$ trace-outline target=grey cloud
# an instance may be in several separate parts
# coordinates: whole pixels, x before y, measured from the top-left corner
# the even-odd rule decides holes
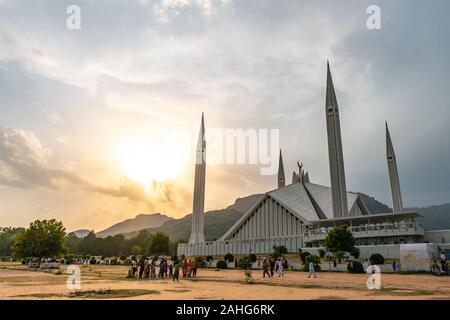
[[[173,1],[143,1],[78,1],[83,11],[83,29],[77,33],[69,33],[64,27],[64,11],[70,1],[48,1],[44,7],[39,2],[16,0],[0,12],[0,24],[15,32],[3,33],[1,48],[12,46],[26,49],[25,57],[17,50],[8,53],[8,58],[20,55],[26,65],[44,63],[46,57],[59,61],[61,69],[51,71],[59,75],[71,75],[79,86],[87,84],[75,78],[90,66],[96,66],[105,76],[94,74],[95,80],[99,79],[99,96],[113,92],[120,96],[131,97],[141,94],[158,98],[159,104],[137,107],[131,103],[124,105],[121,111],[152,111],[156,115],[164,112],[184,121],[197,120],[200,109],[206,111],[208,124],[243,128],[268,127],[281,128],[281,141],[287,168],[293,168],[297,160],[303,160],[315,182],[329,184],[328,172],[323,89],[325,82],[325,60],[330,58],[341,111],[347,179],[350,190],[367,192],[389,203],[387,172],[384,156],[384,120],[389,120],[398,158],[401,183],[407,206],[448,201],[450,189],[450,148],[448,143],[450,115],[447,76],[450,72],[448,34],[450,30],[448,1],[376,1],[382,10],[382,30],[370,31],[366,28],[366,7],[374,2],[366,0],[338,1],[234,1],[227,7],[219,1],[212,1],[214,14],[205,15],[200,1],[192,1],[190,6]],[[30,100],[36,97],[27,93],[36,87],[21,78],[10,87],[12,72],[1,84],[8,89],[8,95],[18,91],[14,101]],[[273,187],[274,177],[261,177],[243,169],[240,173],[251,184]],[[63,114],[65,126],[89,112],[84,109],[69,116]],[[66,90],[51,87],[50,94],[38,98],[53,101],[51,94],[61,92],[60,101],[64,100]],[[24,182],[7,173],[1,175],[5,183],[20,185]],[[32,71],[49,78],[47,68]],[[4,111],[9,123],[15,123],[11,112]],[[43,172],[39,179],[52,186]],[[75,129],[84,126],[81,121],[72,125]],[[161,8],[168,19],[160,20]],[[78,93],[65,100],[76,101]],[[234,169],[222,168],[227,173]]]

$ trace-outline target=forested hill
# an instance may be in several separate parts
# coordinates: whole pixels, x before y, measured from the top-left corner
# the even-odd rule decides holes
[[[424,218],[418,221],[423,224],[425,230],[435,230],[450,229],[450,203],[446,203],[448,204],[437,205],[425,207],[409,208],[407,209],[412,211],[416,211],[424,215]]]
[[[262,197],[262,194],[257,194],[237,199],[235,203],[224,209],[211,211],[205,213],[205,236],[207,240],[214,240],[219,238],[246,212]],[[423,224],[426,230],[446,229],[450,229],[450,203],[438,206],[433,206],[422,208],[411,208],[407,210],[417,211],[425,216],[419,222]],[[191,216],[193,215],[189,214],[184,217],[179,219],[172,219],[165,222],[160,226],[156,228],[146,228],[150,233],[163,232],[169,235],[172,241],[182,240],[187,242],[191,229]],[[369,210],[372,214],[392,212],[392,209],[385,204],[363,193],[359,193]],[[137,235],[139,231],[124,233],[126,238],[131,238]]]
[[[235,203],[224,209],[205,212],[205,238],[208,240],[214,240],[220,237],[246,212],[261,199],[262,194],[257,194],[237,199]],[[192,214],[189,214],[180,219],[175,219],[167,221],[157,228],[153,228],[145,229],[152,233],[163,232],[169,235],[172,241],[180,240],[187,241],[191,231],[191,222]],[[134,232],[125,234],[126,238],[131,238],[137,235],[139,232]]]

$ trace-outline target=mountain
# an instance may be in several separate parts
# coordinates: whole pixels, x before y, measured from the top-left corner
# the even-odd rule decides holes
[[[363,201],[366,205],[370,213],[374,214],[389,213],[393,211],[390,207],[383,203],[370,196],[363,193],[358,193],[361,197]]]
[[[231,205],[224,209],[205,212],[205,237],[207,241],[218,239],[246,212],[260,200],[263,194],[257,194],[237,199],[234,204]],[[168,234],[172,241],[182,240],[183,242],[188,240],[191,230],[191,225],[192,213],[180,219],[175,219],[165,222],[159,227],[145,229],[151,233],[162,232]],[[393,212],[388,206],[365,194],[360,193],[370,212],[375,213],[382,213]],[[131,238],[137,235],[140,232],[138,231],[123,235],[127,238]]]
[[[90,230],[84,229],[78,229],[80,230],[76,230],[70,233],[73,234],[77,237],[79,238],[83,238],[87,236],[90,232]]]
[[[231,205],[224,209],[205,212],[205,236],[206,240],[214,240],[220,237],[247,211],[260,200],[263,195],[261,194],[257,194],[237,199],[234,204]],[[182,240],[183,241],[187,241],[191,231],[191,224],[192,214],[189,214],[182,218],[167,221],[157,228],[151,228],[147,229],[150,233],[163,232],[169,235],[172,241]],[[125,238],[131,238],[137,235],[139,231],[125,234]]]
[[[450,203],[446,203],[448,204],[436,205],[426,207],[408,208],[407,210],[415,211],[422,214],[425,217],[417,220],[422,224],[426,230],[437,230],[450,229]]]
[[[114,225],[102,231],[96,233],[96,237],[104,238],[118,234],[124,234],[145,229],[152,228],[160,227],[164,223],[173,219],[173,218],[163,215],[159,213],[153,214],[142,214],[138,215],[133,219],[128,219]]]
[[[229,206],[224,209],[205,212],[205,238],[209,241],[217,239],[221,237],[238,219],[261,199],[262,194],[257,194],[237,199],[234,204]],[[439,206],[433,206],[422,208],[411,208],[406,210],[416,211],[423,214],[424,218],[418,221],[424,225],[426,230],[445,229],[450,229],[450,204],[446,204]],[[184,217],[179,219],[171,219],[166,221],[157,227],[145,228],[151,233],[162,232],[168,234],[172,241],[187,241],[190,235],[192,214],[189,214]],[[384,203],[378,201],[374,198],[362,193],[359,193],[369,210],[372,214],[392,212],[392,209]],[[131,238],[137,235],[140,229],[136,229],[132,232],[124,233],[125,238]]]

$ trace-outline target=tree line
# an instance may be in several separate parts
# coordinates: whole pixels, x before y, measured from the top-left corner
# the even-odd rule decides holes
[[[38,258],[45,257],[80,256],[105,256],[110,257],[114,256],[145,255],[176,255],[176,250],[179,242],[171,242],[169,236],[163,233],[152,234],[145,230],[140,231],[138,235],[130,239],[126,239],[123,235],[110,236],[106,238],[98,238],[92,230],[85,238],[79,238],[73,233],[66,234],[65,229],[61,221],[51,220],[37,220],[31,223],[28,228],[0,228],[0,257],[11,257],[19,258],[34,257]]]

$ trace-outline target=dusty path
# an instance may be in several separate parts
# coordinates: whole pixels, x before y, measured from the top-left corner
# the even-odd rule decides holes
[[[270,279],[263,279],[260,272],[253,272],[253,284],[244,284],[244,274],[242,270],[223,270],[219,271],[200,269],[198,279],[189,280],[182,279],[177,283],[167,279],[155,280],[142,280],[126,279],[127,267],[119,266],[82,266],[82,284],[80,296],[75,297],[66,286],[67,275],[25,270],[22,266],[0,266],[0,299],[71,299],[94,298],[137,299],[284,299],[418,299],[450,299],[450,277],[437,277],[430,275],[414,275],[382,274],[382,282],[383,290],[373,291],[367,289],[366,284],[367,275],[352,275],[345,273],[319,273],[318,278],[308,279],[306,273],[298,272],[287,272],[284,278],[275,277]],[[83,294],[88,291],[106,291],[106,295],[92,293]]]

